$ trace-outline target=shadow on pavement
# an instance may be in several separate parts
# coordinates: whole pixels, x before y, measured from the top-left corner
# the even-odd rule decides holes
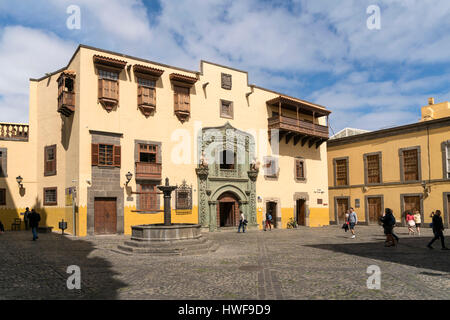
[[[384,240],[380,237],[380,242],[361,243],[355,242],[340,244],[325,244],[305,245],[305,246],[363,257],[371,259],[381,260],[401,264],[448,273],[450,272],[450,251],[446,251],[440,250],[441,247],[440,242],[437,241],[433,244],[434,250],[430,250],[426,246],[431,239],[427,237],[415,238],[401,238],[397,247],[384,247]]]
[[[126,285],[113,277],[118,274],[112,270],[111,263],[105,259],[94,254],[95,246],[89,241],[69,237],[54,233],[39,233],[38,241],[33,241],[31,232],[23,231],[19,232],[6,232],[0,235],[0,299],[116,299],[118,290]],[[68,290],[67,281],[72,274],[67,273],[67,267],[72,265],[79,266],[81,271],[81,289]]]

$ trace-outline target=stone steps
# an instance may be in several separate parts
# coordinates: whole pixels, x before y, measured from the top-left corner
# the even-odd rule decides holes
[[[118,250],[129,253],[138,254],[145,254],[163,256],[176,256],[197,255],[215,251],[218,249],[219,245],[212,242],[206,239],[202,238],[195,241],[191,240],[179,241],[175,243],[154,243],[129,241],[125,241],[123,244],[118,246]]]

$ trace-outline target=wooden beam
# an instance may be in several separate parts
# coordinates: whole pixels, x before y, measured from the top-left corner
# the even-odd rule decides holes
[[[290,132],[286,135],[286,144],[288,144],[291,139],[295,134],[296,133]]]
[[[316,143],[316,149],[323,143],[327,140],[325,139],[321,139],[317,142]]]
[[[279,139],[280,143],[282,139],[286,134],[288,132],[285,131],[279,131]]]
[[[298,143],[303,136],[302,134],[297,134],[294,138],[294,146]]]
[[[304,146],[307,141],[312,137],[310,136],[306,136],[302,139],[301,144],[301,146]]]
[[[309,140],[309,144],[308,145],[310,149],[314,143],[317,143],[315,142],[319,139],[315,138],[313,138]]]

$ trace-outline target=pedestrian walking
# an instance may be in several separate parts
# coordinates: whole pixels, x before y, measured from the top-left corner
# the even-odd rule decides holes
[[[348,209],[345,215],[345,219],[344,223],[342,227],[346,233],[349,229],[349,220],[348,222],[349,215],[349,211]]]
[[[349,216],[348,217],[349,227],[352,234],[351,238],[353,239],[356,237],[354,228],[358,221],[357,215],[353,208],[350,208]]]
[[[4,233],[4,226],[2,222],[0,220],[0,234]]]
[[[443,233],[444,229],[443,220],[442,222],[441,214],[440,210],[436,210],[432,220],[434,237],[428,244],[427,247],[431,249],[433,249],[432,245],[436,240],[440,239],[441,241],[442,250],[450,250],[450,249],[445,246],[445,241]]]
[[[271,211],[268,211],[266,214],[265,226],[264,231],[268,230],[267,229],[268,226],[270,231],[271,231],[272,225],[272,218]]]
[[[414,226],[415,228],[414,215],[409,211],[407,212],[406,213],[406,218],[405,216],[406,223],[408,227],[409,235],[414,234],[415,234]]]
[[[31,212],[30,211],[28,207],[26,207],[26,209],[24,213],[23,212],[24,218],[24,222],[26,231],[27,230],[29,230],[29,216]]]
[[[33,208],[29,216],[29,224],[32,230],[33,237],[33,241],[36,241],[34,240],[38,239],[37,231],[39,223],[39,222],[41,219],[40,214],[35,211]]]
[[[248,222],[247,221],[245,218],[245,216],[242,210],[240,212],[240,218],[238,230],[238,232],[239,234],[242,226],[243,232],[244,233],[245,233],[245,229]]]
[[[386,208],[385,211],[384,215],[379,219],[381,220],[384,231],[384,233],[386,236],[385,246],[387,247],[396,245],[394,239],[398,241],[398,237],[394,234],[393,229],[395,225],[396,221],[392,211],[390,208]]]
[[[420,236],[420,232],[421,222],[422,222],[421,220],[421,216],[420,211],[416,209],[414,213],[414,223],[415,221],[416,230],[419,236]]]

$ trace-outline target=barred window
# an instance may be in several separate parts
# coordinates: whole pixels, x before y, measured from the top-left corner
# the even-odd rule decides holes
[[[224,89],[231,90],[232,86],[232,76],[229,74],[221,73],[221,87]]]
[[[99,147],[99,165],[113,165],[113,145],[108,145],[100,144]]]
[[[51,187],[53,188],[44,188],[44,205],[57,205],[57,188],[55,187]]]
[[[176,209],[184,209],[184,210],[188,209],[192,209],[192,186],[187,185],[186,181],[184,179],[183,182],[175,191],[176,199]]]
[[[221,103],[220,116],[226,118],[233,118],[233,103],[230,101],[221,100]]]
[[[447,174],[447,178],[450,178],[450,144],[446,146],[446,166]]]
[[[419,176],[418,155],[418,151],[417,149],[413,149],[411,150],[404,150],[403,153],[404,180],[407,181],[414,181],[419,180]]]
[[[264,171],[264,175],[270,177],[276,177],[278,173],[278,159],[274,157],[270,156],[263,158],[264,162],[263,167]]]
[[[377,155],[369,155],[366,157],[367,165],[367,175],[368,183],[380,183],[381,181],[379,157],[378,153]]]
[[[304,160],[297,159],[295,160],[296,168],[296,179],[302,180],[300,179],[305,179],[305,170],[304,166],[305,166]]]
[[[337,186],[341,186],[348,185],[348,181],[347,176],[348,175],[347,168],[347,159],[339,159],[341,160],[336,160],[336,182]]]

